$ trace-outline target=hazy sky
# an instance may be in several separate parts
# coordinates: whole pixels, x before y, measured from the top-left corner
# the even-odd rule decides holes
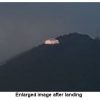
[[[71,32],[80,32],[83,34],[88,34],[92,36],[95,36],[96,31],[99,30],[100,26],[100,3],[56,3],[0,3],[0,62],[4,61],[10,57],[17,54],[29,49],[41,43],[46,39],[51,37],[55,37],[59,35]]]

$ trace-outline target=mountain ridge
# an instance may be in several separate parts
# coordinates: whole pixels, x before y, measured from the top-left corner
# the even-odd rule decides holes
[[[100,82],[99,77],[99,73],[100,67],[99,69],[100,61],[99,63],[100,54],[99,49],[100,51],[100,40],[95,40],[91,38],[87,35],[83,35],[76,33],[75,33],[67,35],[56,37],[60,42],[60,44],[52,45],[50,45],[42,44],[24,53],[19,56],[12,59],[2,66],[0,67],[2,67],[0,71],[0,79],[1,81],[0,86],[0,90],[30,90],[28,91],[35,90],[56,91],[60,90],[64,91],[68,90],[69,91],[87,91],[85,90],[91,91],[100,90],[100,85],[99,87]]]

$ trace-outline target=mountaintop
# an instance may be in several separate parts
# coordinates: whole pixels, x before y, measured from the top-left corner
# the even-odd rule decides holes
[[[3,91],[16,91],[20,90],[35,91],[67,91],[100,91],[100,60],[99,62],[100,56],[100,40],[93,39],[88,36],[89,35],[84,35],[76,33],[60,36],[56,38],[61,43],[53,45],[42,44],[18,56],[8,61],[7,63],[0,67],[0,90]]]

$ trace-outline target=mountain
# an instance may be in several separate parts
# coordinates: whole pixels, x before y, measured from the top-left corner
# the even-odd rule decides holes
[[[79,33],[72,33],[74,34],[65,35],[57,37],[56,39],[60,41],[60,44],[50,45],[42,44],[10,60],[0,67],[0,90],[3,91],[25,91],[23,90],[30,91],[100,91],[100,40],[91,38],[87,35],[77,34]]]

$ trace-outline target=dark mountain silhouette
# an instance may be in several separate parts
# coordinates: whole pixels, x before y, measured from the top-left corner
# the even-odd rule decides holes
[[[100,91],[100,40],[91,39],[88,35],[82,35],[77,33],[73,33],[73,34],[66,35],[58,37],[57,38],[60,42],[60,44],[52,45],[47,45],[43,44],[28,51],[8,61],[7,63],[0,67],[0,90],[3,91],[18,91],[20,90],[25,91],[23,90],[30,91]]]

